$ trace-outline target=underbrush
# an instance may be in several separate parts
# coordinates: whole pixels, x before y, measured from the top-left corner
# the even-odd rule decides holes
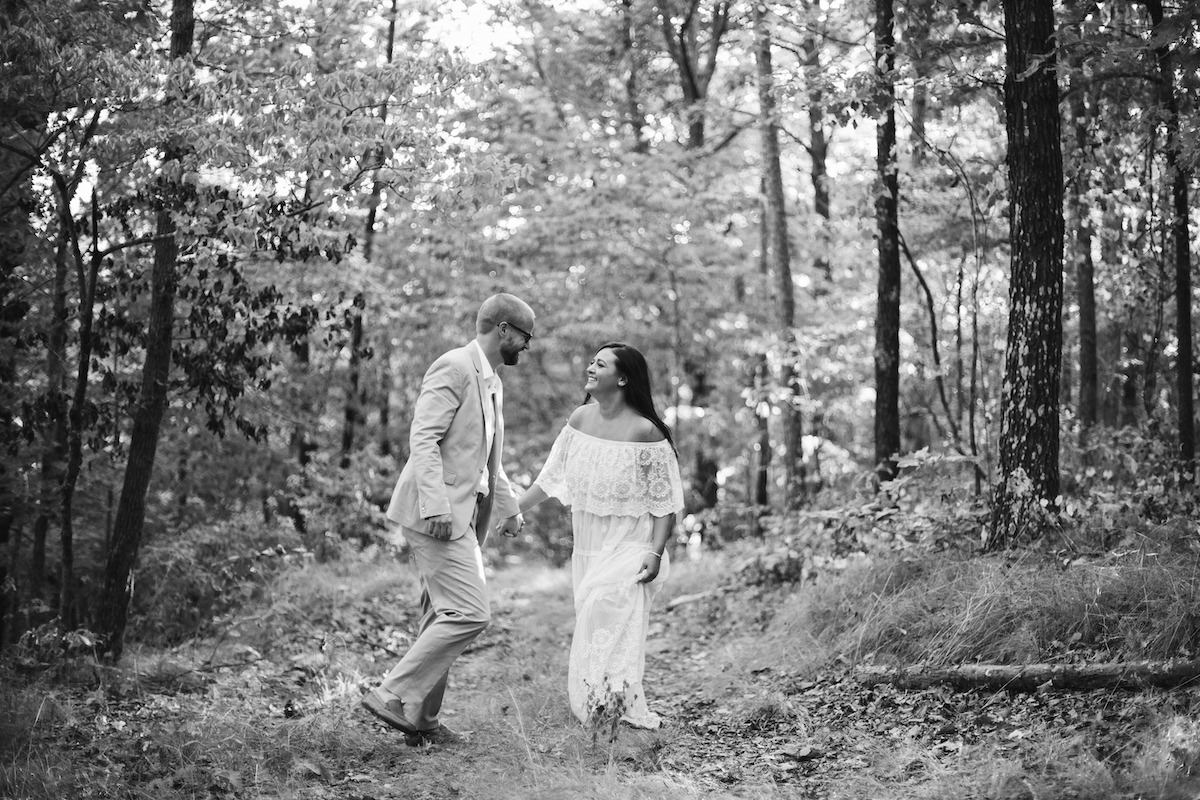
[[[1195,520],[1195,495],[1153,475],[1139,478],[1137,492],[1120,491],[1110,484],[1116,473],[1088,467],[1074,485],[1088,484],[1087,494],[1063,499],[1060,515],[1041,520],[1040,537],[1002,553],[980,551],[988,511],[965,481],[948,478],[954,467],[941,463],[929,474],[910,472],[886,494],[834,499],[770,524],[764,539],[738,541],[723,551],[730,575],[708,594],[685,623],[738,638],[737,655],[719,662],[723,671],[751,665],[754,675],[783,674],[802,697],[820,690],[821,676],[836,675],[853,687],[855,666],[862,664],[941,667],[972,663],[1073,665],[1200,658],[1200,529]],[[839,785],[831,797],[887,800],[915,798],[1102,798],[1192,800],[1200,796],[1200,726],[1194,721],[1200,688],[1185,686],[1174,690],[1066,692],[1030,698],[1039,715],[1001,728],[1009,734],[915,734],[899,728],[865,746],[867,767]],[[928,712],[953,731],[973,724],[942,710],[943,687],[904,694],[899,702],[917,722]],[[1003,709],[1020,697],[1005,691],[958,695],[951,705]],[[752,721],[761,704],[734,702],[735,714]],[[748,676],[730,687],[749,696],[755,678]],[[803,716],[794,696],[776,706]]]
[[[1200,527],[1196,515],[1200,493],[1175,483],[1169,470],[1149,471],[1121,454],[1118,447],[1096,445],[1082,464],[1067,460],[1063,481],[1078,493],[1059,498],[1057,514],[1044,513],[1027,527],[1037,536],[1001,553],[982,553],[990,513],[984,497],[976,491],[976,462],[966,457],[915,453],[901,460],[901,474],[878,492],[852,487],[839,495],[829,492],[796,513],[768,520],[764,538],[738,542],[733,586],[791,587],[780,608],[772,611],[778,625],[816,638],[832,659],[939,666],[971,662],[1014,663],[1189,658],[1200,655]]]
[[[373,747],[368,731],[351,721],[348,713],[322,714],[287,720],[238,699],[201,703],[198,698],[165,694],[128,697],[111,685],[105,691],[83,694],[42,686],[6,694],[0,722],[9,743],[0,777],[0,796],[36,800],[67,797],[128,797],[155,800],[171,797],[257,797],[265,786],[274,794],[330,773],[328,765],[358,758]]]
[[[173,645],[210,630],[214,619],[244,605],[254,597],[272,577],[311,557],[288,519],[277,517],[266,523],[257,511],[243,510],[215,523],[195,528],[175,537],[154,539],[144,548],[134,577],[130,613],[130,638],[144,644],[159,646]]]

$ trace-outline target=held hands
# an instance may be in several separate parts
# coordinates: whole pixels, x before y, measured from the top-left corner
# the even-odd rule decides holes
[[[451,514],[444,514],[429,518],[429,522],[428,535],[437,540],[442,541],[449,541],[452,533],[451,520]]]
[[[643,556],[642,566],[636,577],[639,583],[648,583],[653,581],[659,573],[661,565],[661,556],[651,550]]]
[[[505,519],[500,526],[500,532],[503,536],[511,538],[517,536],[524,524],[524,520],[522,515],[519,513]]]

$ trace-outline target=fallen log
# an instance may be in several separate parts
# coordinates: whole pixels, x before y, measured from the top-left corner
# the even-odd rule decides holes
[[[972,664],[945,667],[927,666],[892,667],[880,666],[865,666],[856,668],[854,678],[867,686],[889,684],[904,689],[922,689],[934,686],[949,686],[959,690],[982,689],[1017,691],[1021,692],[1055,690],[1086,691],[1096,689],[1110,689],[1179,688],[1191,685],[1200,686],[1200,660],[1172,660],[1107,663],[1101,664],[1036,664],[1018,665]]]

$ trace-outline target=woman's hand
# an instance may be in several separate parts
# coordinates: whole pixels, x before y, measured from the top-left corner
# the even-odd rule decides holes
[[[524,520],[522,515],[519,513],[504,520],[500,526],[500,532],[503,536],[511,538],[516,537],[520,532],[524,524]]]
[[[648,583],[653,581],[659,573],[661,565],[661,556],[651,550],[644,555],[641,568],[637,575],[637,582],[642,583]]]

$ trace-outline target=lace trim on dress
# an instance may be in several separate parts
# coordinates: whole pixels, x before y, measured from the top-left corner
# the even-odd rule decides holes
[[[639,516],[648,513],[658,517],[681,512],[683,508],[683,491],[677,457],[667,441],[648,443],[608,440],[585,434],[566,424],[558,436],[536,482],[547,494],[576,510],[602,515]]]

